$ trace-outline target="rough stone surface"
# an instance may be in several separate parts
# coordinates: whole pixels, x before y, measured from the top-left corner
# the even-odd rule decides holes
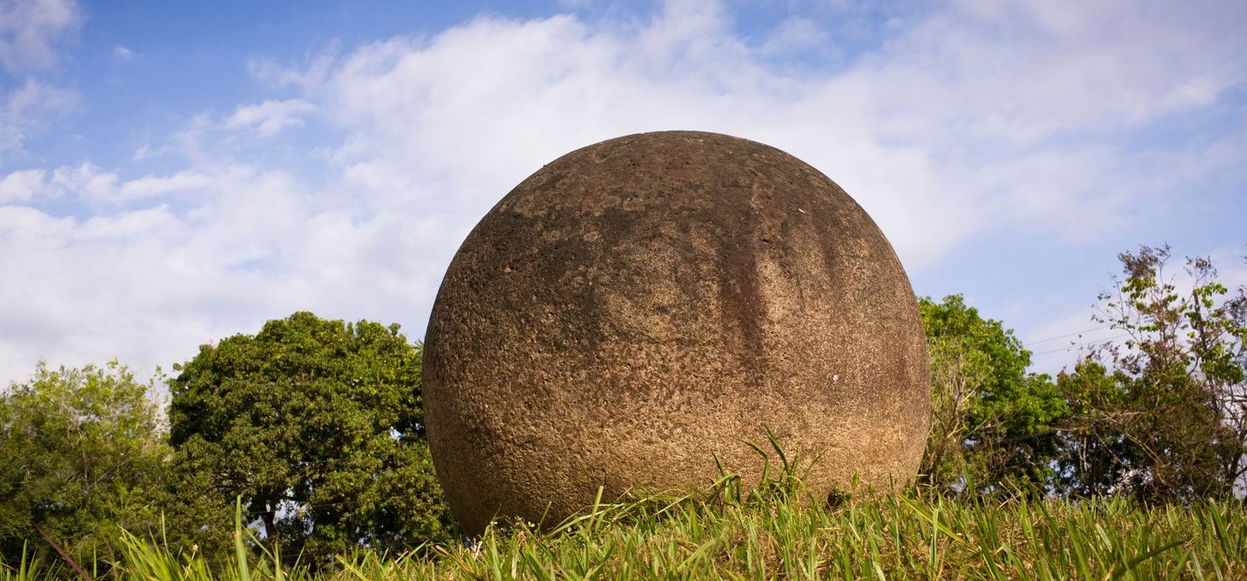
[[[745,442],[766,445],[768,426],[788,452],[816,459],[807,481],[817,495],[859,484],[885,488],[914,476],[923,452],[929,412],[928,361],[914,294],[892,247],[872,220],[841,188],[812,167],[777,149],[725,135],[681,131],[630,135],[568,153],[526,179],[494,207],[470,233],[450,265],[434,305],[424,352],[424,397],[428,434],[436,470],[456,516],[468,531],[479,532],[491,519],[517,517],[550,525],[591,503],[600,485],[608,498],[639,491],[705,489],[718,475],[714,457],[747,478],[760,472],[761,459]]]

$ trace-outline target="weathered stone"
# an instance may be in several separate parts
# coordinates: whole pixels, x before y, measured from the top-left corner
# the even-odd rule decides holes
[[[526,179],[493,208],[468,236],[450,266],[433,307],[424,354],[424,399],[434,464],[455,515],[468,531],[479,532],[491,519],[515,517],[552,524],[591,503],[600,485],[609,499],[630,491],[703,489],[717,477],[716,456],[731,471],[756,477],[762,460],[745,442],[766,445],[768,426],[788,452],[814,459],[807,481],[816,495],[861,484],[884,488],[914,476],[923,451],[929,412],[928,361],[914,294],[893,249],[867,214],[836,184],[802,161],[769,146],[718,134],[680,131],[630,135],[568,153]]]

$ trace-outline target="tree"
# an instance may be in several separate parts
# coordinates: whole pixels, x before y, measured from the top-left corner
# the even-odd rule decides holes
[[[1055,452],[1054,426],[1068,411],[1049,376],[1029,373],[1030,354],[1008,328],[996,320],[984,319],[957,294],[937,303],[925,297],[918,301],[927,337],[932,371],[932,425],[920,472],[922,481],[949,493],[964,492],[968,482],[978,493],[995,490],[1005,483],[1037,485],[1045,483],[1051,475],[1049,464]]]
[[[1125,342],[1096,345],[1072,372],[1060,375],[1058,382],[1075,413],[1063,426],[1061,472],[1064,489],[1073,496],[1125,492],[1147,501],[1183,501],[1203,497],[1231,497],[1247,472],[1247,350],[1247,287],[1240,287],[1233,296],[1217,279],[1217,272],[1209,258],[1188,258],[1182,283],[1165,272],[1171,249],[1142,246],[1137,253],[1125,252],[1119,255],[1125,278],[1116,281],[1113,289],[1100,295],[1102,312],[1094,319],[1124,333]]]
[[[159,508],[152,500],[158,496],[169,451],[157,407],[149,397],[152,383],[138,383],[130,370],[114,361],[102,368],[90,365],[77,369],[62,367],[54,371],[41,362],[28,382],[12,384],[0,397],[0,544],[4,559],[13,564],[21,557],[24,543],[33,540],[35,548],[45,544],[42,537],[64,547],[73,558],[82,560],[96,554],[107,559],[111,549],[106,539],[115,538],[118,526],[142,535],[155,530],[159,522]]]
[[[353,324],[322,319],[303,311],[285,319],[268,321],[257,335],[237,335],[205,347],[190,361],[174,368],[180,373],[171,381],[171,441],[176,450],[175,469],[179,479],[208,487],[221,505],[230,505],[240,496],[250,519],[261,521],[266,537],[280,542],[285,549],[314,557],[344,552],[358,546],[398,550],[410,548],[426,540],[447,538],[451,521],[432,469],[423,426],[420,353],[397,329],[366,321]]]

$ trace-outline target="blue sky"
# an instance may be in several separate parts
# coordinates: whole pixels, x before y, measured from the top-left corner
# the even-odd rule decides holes
[[[326,317],[399,322],[412,340],[422,336],[433,297],[449,259],[475,221],[522,178],[569,150],[614,136],[661,129],[696,129],[735,134],[782,148],[826,172],[862,204],[890,238],[920,295],[963,294],[987,315],[1002,320],[1037,352],[1036,369],[1053,372],[1076,359],[1068,343],[1112,336],[1110,329],[1044,342],[1089,328],[1096,294],[1110,285],[1119,251],[1169,242],[1177,255],[1212,255],[1230,285],[1247,283],[1247,191],[1247,3],[1027,0],[918,3],[835,0],[671,0],[664,2],[76,2],[72,0],[0,0],[0,381],[25,378],[38,360],[73,365],[118,358],[144,372],[193,357],[198,346],[306,308]]]

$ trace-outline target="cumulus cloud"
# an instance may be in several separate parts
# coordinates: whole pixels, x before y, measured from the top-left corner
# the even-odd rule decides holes
[[[57,46],[77,31],[82,21],[82,11],[74,0],[0,0],[0,66],[12,72],[49,68],[59,60]]]
[[[567,14],[527,20],[481,17],[427,37],[394,37],[344,50],[336,48],[290,66],[258,58],[247,66],[270,90],[294,93],[238,105],[224,118],[206,113],[195,117],[182,132],[143,150],[185,162],[163,174],[142,174],[85,163],[57,168],[26,168],[0,178],[0,246],[9,282],[0,290],[0,369],[28,369],[39,356],[74,363],[117,356],[143,366],[189,358],[198,344],[306,308],[325,316],[400,322],[414,337],[421,334],[443,270],[465,233],[505,192],[541,165],[574,148],[625,133],[676,128],[718,131],[767,142],[812,163],[847,189],[881,225],[912,274],[937,268],[952,253],[993,233],[1027,231],[1043,237],[1098,236],[1138,219],[1124,208],[1171,195],[1173,185],[1240,163],[1247,148],[1231,134],[1139,148],[1123,134],[1221,103],[1226,93],[1243,85],[1245,41],[1229,29],[1243,10],[1233,4],[1148,5],[955,2],[890,27],[885,41],[825,70],[812,66],[794,70],[774,64],[775,54],[842,41],[806,20],[787,20],[771,34],[777,44],[752,46],[739,38],[721,3],[672,0],[643,18],[586,20]],[[256,134],[275,151],[296,150],[301,162],[277,164],[243,150]],[[301,145],[283,130],[305,124],[334,139]],[[1055,333],[1074,325],[1072,318],[1047,325]],[[43,198],[79,211],[54,213]]]

